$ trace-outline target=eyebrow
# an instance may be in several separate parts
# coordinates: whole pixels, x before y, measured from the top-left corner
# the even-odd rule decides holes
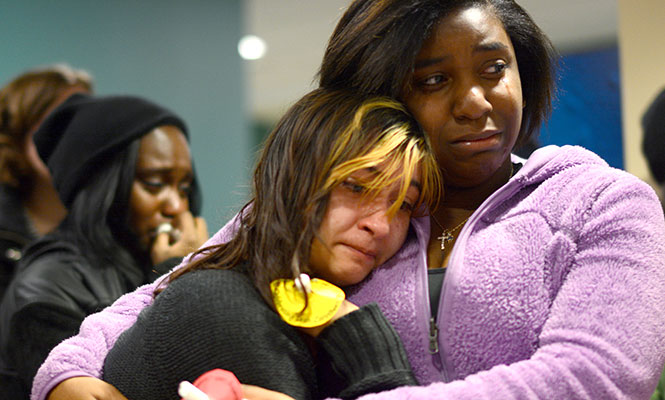
[[[508,47],[505,43],[499,42],[492,42],[488,43],[481,43],[474,47],[474,53],[479,52],[485,52],[501,50],[509,50],[509,45]]]
[[[135,174],[151,175],[156,174],[168,174],[174,171],[174,168],[143,168],[139,167],[135,170]],[[186,175],[187,178],[192,177],[193,179],[193,173],[192,171],[188,171]]]
[[[489,43],[481,43],[477,45],[473,48],[473,53],[481,53],[502,50],[508,50],[509,48],[507,45],[501,42],[491,42]],[[445,56],[422,60],[416,60],[414,69],[424,68],[444,61],[452,57],[453,56],[447,55]]]

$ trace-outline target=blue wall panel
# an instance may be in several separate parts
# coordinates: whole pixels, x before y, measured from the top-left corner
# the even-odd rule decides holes
[[[559,75],[559,92],[550,121],[541,128],[540,141],[542,145],[551,144],[577,144],[592,150],[606,160],[612,166],[623,169],[623,154],[621,108],[618,54],[618,48],[614,48],[598,50],[575,54],[563,55]]]

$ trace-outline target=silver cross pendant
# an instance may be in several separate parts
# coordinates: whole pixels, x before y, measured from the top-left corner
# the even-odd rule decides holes
[[[443,232],[441,236],[437,237],[437,239],[441,241],[441,249],[442,251],[445,250],[445,243],[448,242],[452,241],[454,237],[451,233],[447,232]]]

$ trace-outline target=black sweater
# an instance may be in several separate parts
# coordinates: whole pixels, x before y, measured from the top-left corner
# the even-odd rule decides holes
[[[399,386],[416,384],[399,337],[375,304],[368,305],[337,320],[316,339],[317,357],[312,356],[310,340],[294,328],[286,324],[263,300],[247,275],[236,270],[203,270],[186,274],[172,283],[155,300],[152,306],[142,312],[134,326],[122,334],[105,360],[104,379],[115,386],[131,400],[178,399],[177,386],[181,380],[193,381],[204,372],[216,368],[231,370],[242,383],[255,385],[287,394],[297,399],[316,399],[328,395],[350,398]],[[336,371],[337,377],[323,376],[332,371]]]

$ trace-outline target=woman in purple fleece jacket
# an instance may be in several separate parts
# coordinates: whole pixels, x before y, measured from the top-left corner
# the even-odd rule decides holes
[[[553,91],[553,50],[549,41],[522,8],[510,0],[358,0],[351,4],[332,35],[320,71],[320,86],[353,88],[361,92],[392,96],[403,101],[429,134],[446,184],[444,197],[430,216],[412,220],[413,231],[399,252],[361,284],[348,289],[350,300],[359,306],[375,300],[401,336],[420,387],[406,387],[362,397],[372,399],[647,399],[655,387],[665,359],[665,221],[655,192],[637,178],[610,167],[596,155],[578,147],[548,147],[538,150],[525,162],[510,158],[511,150],[530,136],[548,115]],[[139,311],[153,301],[151,285],[124,297],[108,309],[85,320],[79,335],[57,346],[39,372],[33,387],[33,400],[49,397],[54,400],[66,394],[94,395],[101,399],[113,399],[113,388],[98,381],[104,357],[120,333],[133,324]],[[226,241],[233,229],[231,222],[209,242]]]

